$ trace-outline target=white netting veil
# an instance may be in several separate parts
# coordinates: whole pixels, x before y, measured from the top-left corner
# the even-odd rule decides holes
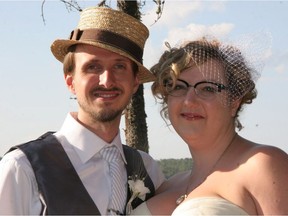
[[[243,35],[235,39],[231,40],[226,39],[220,40],[210,35],[201,37],[197,40],[187,41],[180,46],[171,48],[168,42],[165,43],[168,49],[161,56],[158,63],[151,68],[152,73],[156,76],[156,80],[152,86],[152,91],[154,95],[161,100],[162,107],[162,113],[167,118],[167,104],[168,96],[174,94],[175,90],[173,89],[176,85],[177,80],[182,72],[192,67],[197,67],[205,82],[213,82],[216,86],[215,95],[220,99],[224,106],[229,106],[234,100],[241,100],[241,105],[245,103],[248,104],[257,97],[257,92],[255,88],[255,83],[259,78],[271,49],[271,44],[272,38],[270,33],[261,31],[256,33]],[[197,88],[196,83],[186,83],[185,92],[189,87]],[[167,85],[168,81],[171,90],[167,91]],[[198,96],[207,96],[201,95],[202,91]],[[180,96],[176,89],[178,96]]]
[[[240,37],[232,41],[226,40],[219,45],[219,50],[222,56],[225,63],[225,74],[229,84],[228,88],[230,93],[231,100],[236,100],[244,96],[248,92],[254,89],[256,81],[260,78],[265,62],[269,56],[271,48],[271,44],[272,38],[270,32],[265,32],[261,31],[256,33],[243,35]]]
[[[200,37],[200,39],[186,42],[179,47],[171,48],[168,42],[166,45],[169,50],[164,53],[160,59],[159,63],[152,67],[151,71],[155,74],[160,84],[165,82],[161,79],[172,78],[172,80],[176,80],[182,71],[190,67],[198,67],[205,80],[223,84],[226,94],[222,93],[225,91],[219,91],[218,98],[220,96],[224,105],[229,105],[231,102],[244,97],[246,93],[253,91],[255,87],[255,83],[258,79],[263,68],[265,61],[270,50],[271,42],[271,35],[267,32],[259,32],[257,33],[244,35],[232,41],[226,39],[222,41],[211,36]],[[215,60],[223,66],[221,67],[215,63]]]

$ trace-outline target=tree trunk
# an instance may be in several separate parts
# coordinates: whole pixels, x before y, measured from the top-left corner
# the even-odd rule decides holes
[[[149,149],[148,140],[147,126],[146,121],[145,105],[143,93],[144,88],[142,83],[136,92],[133,96],[130,103],[127,107],[125,114],[125,124],[126,128],[125,131],[126,143],[130,146],[146,152],[148,153]],[[141,14],[139,8],[138,2],[135,0],[129,0],[121,1],[117,0],[117,7],[122,11],[134,17],[139,20],[141,19]]]
[[[126,143],[130,146],[146,152],[148,153],[149,151],[148,139],[147,132],[146,115],[144,107],[145,106],[143,94],[143,85],[141,84],[138,89],[138,90],[134,95],[129,105],[127,106],[125,114],[125,123],[126,127],[125,131]]]

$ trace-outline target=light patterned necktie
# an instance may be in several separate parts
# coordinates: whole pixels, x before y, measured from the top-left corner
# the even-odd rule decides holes
[[[112,185],[111,186],[112,190],[111,199],[109,202],[108,209],[108,213],[111,215],[115,215],[124,214],[124,210],[126,201],[126,197],[127,193],[126,189],[125,184],[123,181],[123,176],[122,178],[123,173],[121,173],[120,166],[121,156],[119,150],[114,146],[110,146],[112,147],[106,147],[100,150],[100,153],[104,159],[108,162],[109,166],[109,170],[111,177],[111,181]]]

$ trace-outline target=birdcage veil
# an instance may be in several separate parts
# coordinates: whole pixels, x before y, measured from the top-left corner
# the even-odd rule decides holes
[[[232,39],[214,37],[213,34],[206,34],[192,40],[182,40],[180,45],[171,46],[168,42],[165,43],[166,49],[156,64],[151,67],[151,72],[155,75],[156,79],[151,88],[154,96],[162,106],[161,111],[161,116],[165,119],[169,119],[167,109],[168,93],[165,89],[165,79],[172,79],[175,83],[181,72],[191,66],[191,61],[193,61],[195,66],[203,64],[205,61],[206,70],[199,70],[206,81],[213,81],[218,83],[225,84],[227,88],[219,94],[220,100],[224,106],[230,106],[231,102],[241,98],[240,111],[243,104],[250,104],[256,98],[257,94],[255,87],[255,83],[259,78],[271,52],[272,37],[270,32],[266,31],[259,31],[255,33],[242,35]],[[217,67],[210,61],[206,61],[209,59],[216,59],[223,63],[225,77],[219,75],[224,72]],[[238,111],[235,118],[237,122]],[[190,83],[192,86],[196,83]]]
[[[227,94],[225,98],[224,95],[219,93],[219,97],[222,97],[222,103],[225,105],[229,105],[233,101],[237,100],[245,96],[249,92],[254,91],[256,81],[259,79],[265,63],[270,52],[272,38],[270,33],[261,31],[256,33],[242,35],[234,39],[217,39],[211,35],[207,35],[198,40],[187,42],[181,46],[191,59],[192,65],[197,66],[205,64],[204,69],[200,70],[204,78],[208,81],[212,81],[226,85]],[[224,80],[221,74],[223,72],[215,62],[210,60],[212,59],[220,61],[224,68]]]

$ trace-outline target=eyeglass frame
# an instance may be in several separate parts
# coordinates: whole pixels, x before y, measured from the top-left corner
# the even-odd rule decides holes
[[[170,79],[164,81],[164,86],[166,91],[168,95],[175,97],[180,97],[186,95],[189,89],[193,87],[194,91],[194,92],[198,97],[205,99],[207,99],[207,97],[203,96],[201,97],[201,93],[199,96],[199,90],[196,89],[196,87],[200,84],[206,83],[208,84],[212,84],[216,86],[217,88],[217,92],[221,93],[223,89],[224,90],[225,90],[229,89],[223,84],[210,81],[202,81],[195,83],[197,84],[192,85],[187,82],[187,81],[180,79],[176,79],[176,81],[179,81],[185,84],[187,88],[186,92],[183,94],[179,95],[175,95],[171,94],[171,90],[170,93],[167,89],[168,82],[172,80]],[[172,92],[174,90],[173,88]]]

